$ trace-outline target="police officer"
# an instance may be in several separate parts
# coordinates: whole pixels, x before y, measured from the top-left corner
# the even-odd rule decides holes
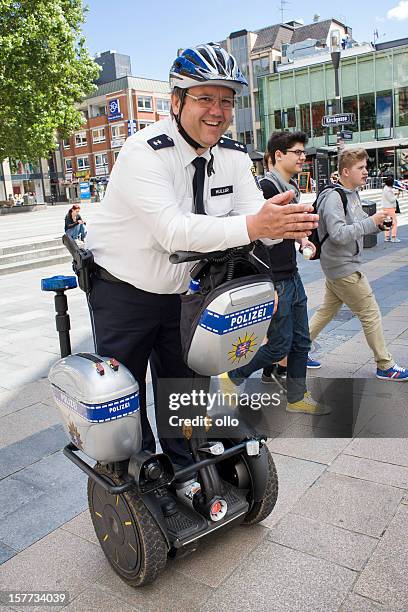
[[[302,238],[318,225],[310,205],[288,205],[293,195],[290,191],[265,202],[252,176],[250,159],[244,145],[222,136],[232,121],[234,97],[247,83],[234,58],[218,45],[208,44],[185,50],[174,62],[170,72],[171,102],[171,117],[151,125],[127,139],[114,166],[99,215],[89,228],[88,246],[93,251],[97,269],[90,298],[98,353],[115,357],[130,369],[139,384],[144,448],[155,451],[155,442],[146,414],[146,369],[149,361],[155,396],[157,379],[191,377],[191,372],[182,360],[179,330],[180,316],[180,294],[188,289],[190,264],[171,265],[168,254],[177,250],[214,251],[247,244],[252,240],[267,238]],[[181,439],[160,439],[162,447],[178,465],[186,465],[191,460]]]

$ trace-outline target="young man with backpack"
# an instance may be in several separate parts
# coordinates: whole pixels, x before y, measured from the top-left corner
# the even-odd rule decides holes
[[[376,377],[383,380],[404,381],[408,380],[408,370],[397,365],[386,348],[382,326],[381,313],[368,280],[361,270],[364,235],[384,231],[383,222],[387,214],[382,211],[369,216],[363,211],[357,189],[366,183],[367,173],[367,152],[363,149],[348,149],[341,152],[338,162],[339,170],[339,182],[335,188],[323,190],[317,200],[316,208],[319,214],[319,222],[318,235],[321,249],[320,258],[321,267],[326,277],[326,290],[323,302],[310,321],[310,334],[312,342],[324,327],[332,320],[344,303],[361,322],[367,342],[373,353],[377,366]]]
[[[264,367],[262,382],[272,382],[272,365],[282,361],[287,355],[287,411],[317,415],[328,414],[331,409],[315,402],[306,388],[306,371],[310,346],[307,309],[307,297],[297,268],[295,240],[286,239],[269,249],[270,265],[279,299],[277,311],[270,324],[267,336],[267,343],[261,346],[251,362],[227,374],[223,374],[221,380],[221,389],[231,391],[235,385],[239,385],[254,372]],[[265,177],[259,182],[265,198],[292,190],[293,194],[292,204],[300,201],[300,193],[297,183],[292,177],[302,171],[305,154],[306,134],[302,132],[291,133],[282,131],[273,133],[270,137],[264,159],[267,170]],[[309,247],[315,252],[315,246],[305,237],[299,241],[302,248]],[[314,367],[321,367],[316,361]]]

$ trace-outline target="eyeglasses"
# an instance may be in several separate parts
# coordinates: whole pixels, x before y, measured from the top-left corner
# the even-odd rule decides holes
[[[185,95],[195,100],[201,108],[211,109],[218,101],[223,110],[232,110],[234,107],[234,98],[230,97],[226,97],[220,98],[213,96],[206,95],[196,96],[186,93]]]
[[[305,150],[302,150],[299,149],[295,150],[287,150],[286,153],[291,152],[295,154],[296,156],[300,158],[303,154],[306,158],[306,154]]]

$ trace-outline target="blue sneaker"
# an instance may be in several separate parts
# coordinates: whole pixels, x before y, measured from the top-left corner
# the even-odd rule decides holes
[[[408,381],[408,369],[399,366],[399,365],[395,364],[394,366],[386,370],[382,370],[377,367],[376,377],[383,380],[390,380],[398,382]]]
[[[316,369],[321,368],[321,362],[318,361],[309,357],[308,356],[307,363],[307,368],[312,369]]]

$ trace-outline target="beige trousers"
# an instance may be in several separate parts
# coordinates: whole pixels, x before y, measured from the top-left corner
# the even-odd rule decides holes
[[[368,344],[373,352],[377,367],[384,370],[393,366],[394,362],[386,347],[383,332],[381,314],[371,287],[365,275],[361,272],[356,272],[348,276],[334,280],[326,279],[326,290],[323,303],[315,313],[309,323],[310,334],[312,342],[320,332],[334,317],[344,303],[360,321]]]

